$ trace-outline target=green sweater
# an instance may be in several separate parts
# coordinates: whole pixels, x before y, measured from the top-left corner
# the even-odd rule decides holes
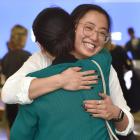
[[[89,90],[68,91],[61,89],[57,90],[45,95],[38,98],[31,104],[27,105],[21,105],[16,119],[12,128],[10,136],[10,140],[109,140],[109,137],[106,125],[104,120],[99,118],[95,118],[85,111],[83,107],[83,101],[89,99],[101,99],[98,94],[103,91],[102,82],[99,78],[98,84],[94,85],[93,84],[94,88]],[[65,63],[52,66],[46,68],[28,75],[29,76],[41,78],[44,77],[48,77],[55,74],[59,73],[63,71],[69,67],[80,66],[85,70],[93,69],[97,71],[98,75],[100,75],[99,69],[97,67],[91,60],[94,60],[99,63],[102,69],[105,79],[106,83],[107,93],[109,96],[109,77],[111,61],[111,57],[109,53],[104,49],[100,53],[95,56],[91,57],[87,59],[79,60],[74,63]],[[114,126],[112,122],[110,123],[114,131]]]

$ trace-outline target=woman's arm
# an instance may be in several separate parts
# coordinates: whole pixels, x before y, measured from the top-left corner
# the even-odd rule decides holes
[[[85,107],[87,112],[91,113],[93,117],[104,118],[102,119],[109,120],[116,119],[119,117],[121,109],[124,113],[124,116],[122,120],[120,122],[116,122],[115,120],[115,124],[116,132],[120,135],[126,135],[132,131],[134,126],[134,121],[133,117],[130,112],[130,108],[128,107],[124,98],[123,95],[119,82],[117,75],[113,67],[111,67],[110,75],[109,79],[110,95],[109,97],[108,95],[99,93],[99,97],[100,95],[102,98],[102,100],[85,100],[84,103],[84,107]]]
[[[118,134],[122,135],[126,135],[132,131],[134,126],[134,120],[132,114],[130,113],[130,109],[127,105],[125,100],[123,96],[123,93],[121,89],[120,84],[118,79],[117,74],[113,67],[111,67],[110,76],[110,80],[109,78],[110,86],[109,84],[110,88],[111,98],[114,105],[119,108],[125,113],[124,118],[121,122],[116,123],[116,130]]]
[[[49,93],[55,90],[62,88],[66,90],[76,90],[85,89],[89,89],[92,87],[88,85],[97,83],[97,77],[96,75],[92,76],[87,76],[96,72],[93,70],[86,71],[82,72],[80,72],[81,68],[79,67],[72,67],[74,68],[69,68],[62,72],[62,73],[52,76],[45,78],[36,79],[32,80],[29,90],[29,97],[30,99],[34,99],[42,95],[44,95],[44,93]]]
[[[31,103],[33,99],[34,99],[40,96],[55,90],[61,88],[68,90],[72,90],[87,89],[92,88],[88,85],[92,84],[97,83],[97,76],[87,76],[96,72],[92,71],[94,70],[90,71],[80,72],[81,68],[77,67],[71,68],[69,68],[60,74],[45,78],[37,79],[34,77],[25,77],[28,73],[36,71],[46,67],[51,64],[51,61],[47,56],[40,52],[38,52],[30,57],[18,71],[13,75],[9,78],[7,80],[2,90],[2,98],[3,102],[11,104],[14,103],[24,104]]]
[[[22,104],[31,103],[32,101],[28,96],[28,91],[30,84],[33,79],[36,79],[33,77],[25,77],[28,73],[36,71],[46,67],[51,64],[51,60],[48,58],[40,51],[32,55],[23,65],[17,72],[7,79],[2,89],[1,95],[2,99],[3,102],[11,104],[16,103]]]

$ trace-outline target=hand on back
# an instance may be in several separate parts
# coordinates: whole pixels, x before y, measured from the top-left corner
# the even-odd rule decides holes
[[[92,88],[91,84],[96,84],[97,82],[98,77],[99,76],[95,75],[95,71],[93,70],[86,71],[82,72],[81,71],[82,68],[78,67],[74,67],[72,68],[68,68],[68,69],[64,71],[60,74],[62,78],[61,80],[62,80],[61,82],[63,83],[62,86],[63,89],[69,90],[73,90],[88,89]]]

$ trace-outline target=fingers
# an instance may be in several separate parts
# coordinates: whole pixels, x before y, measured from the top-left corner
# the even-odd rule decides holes
[[[86,76],[82,77],[83,82],[84,81],[86,81],[89,80],[87,81],[94,80],[98,80],[98,76],[96,75],[92,75],[94,76]]]
[[[90,112],[88,113],[95,115],[93,114],[97,114],[101,116],[102,116],[106,113],[105,112],[104,110],[94,109],[87,109],[86,112]]]
[[[84,76],[92,74],[96,74],[96,71],[94,70],[90,70],[86,71],[80,73]]]
[[[101,118],[108,120],[109,120],[113,117],[111,117],[111,113],[107,112],[106,111],[104,108],[104,106],[101,106],[96,108],[92,108],[88,109],[90,108],[86,109],[85,108],[86,112],[90,113],[91,116]]]
[[[106,99],[108,96],[104,93],[99,93],[99,96],[103,98],[101,99]]]
[[[78,72],[79,71],[83,68],[79,67],[71,67],[73,68],[69,68],[71,69]]]
[[[96,84],[98,81],[98,76],[96,75],[92,75],[91,77],[91,74],[95,74],[97,72],[94,70],[83,71],[85,72],[79,72],[80,70],[82,69],[79,67],[72,67],[74,68],[69,68],[75,71],[80,73],[78,74],[80,74],[81,78],[81,86],[84,86],[92,84]],[[86,88],[87,90],[87,87],[84,87],[84,90]],[[88,88],[89,90],[89,87]]]
[[[97,106],[97,108],[94,106],[94,108],[91,107],[91,108],[85,109],[87,113],[87,112],[90,113],[91,116],[93,116],[93,117],[103,118],[103,119],[110,120],[111,119],[111,115],[110,115],[111,114],[105,111],[104,106],[101,105]],[[99,107],[100,106],[100,107]]]
[[[106,120],[110,120],[111,118],[111,116],[108,112],[107,114],[101,113],[93,113],[95,114],[91,114],[91,116],[99,118],[102,118]]]
[[[87,86],[85,85],[97,84],[98,81],[96,80],[92,80],[94,81],[82,81],[81,84]]]
[[[86,109],[97,109],[102,110],[106,109],[106,105],[105,105],[103,100],[95,100],[91,101],[91,103],[87,103],[83,102],[86,103],[84,105]]]
[[[98,76],[96,75],[92,76],[86,76],[82,77],[82,82],[81,83],[82,85],[86,85],[97,84],[98,82]]]
[[[74,90],[87,89],[91,89],[93,86],[93,84],[97,84],[98,82],[98,76],[94,75],[90,75],[95,73],[95,71],[94,70],[90,70],[82,72],[81,71],[82,68],[80,67],[71,67],[73,68],[69,68],[62,72],[61,75],[61,76],[63,80],[60,81],[64,81],[62,83],[62,88],[66,90]]]
[[[87,104],[98,105],[99,104],[99,100],[86,100],[85,99],[84,104],[86,104],[89,105]]]
[[[110,107],[109,106],[111,105],[105,104],[107,103],[103,100],[85,100],[84,103],[84,107],[86,111],[86,112],[90,113],[91,116],[96,117],[102,118],[108,120],[110,120],[112,117],[111,109],[109,109]]]
[[[81,86],[80,85],[79,90],[84,89],[91,89],[93,87],[91,86]]]

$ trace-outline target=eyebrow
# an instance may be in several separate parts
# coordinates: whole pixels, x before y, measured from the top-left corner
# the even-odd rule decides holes
[[[84,23],[86,24],[86,23],[96,26],[93,22],[87,21],[89,22]],[[108,32],[108,29],[104,27],[99,28],[105,30]]]

